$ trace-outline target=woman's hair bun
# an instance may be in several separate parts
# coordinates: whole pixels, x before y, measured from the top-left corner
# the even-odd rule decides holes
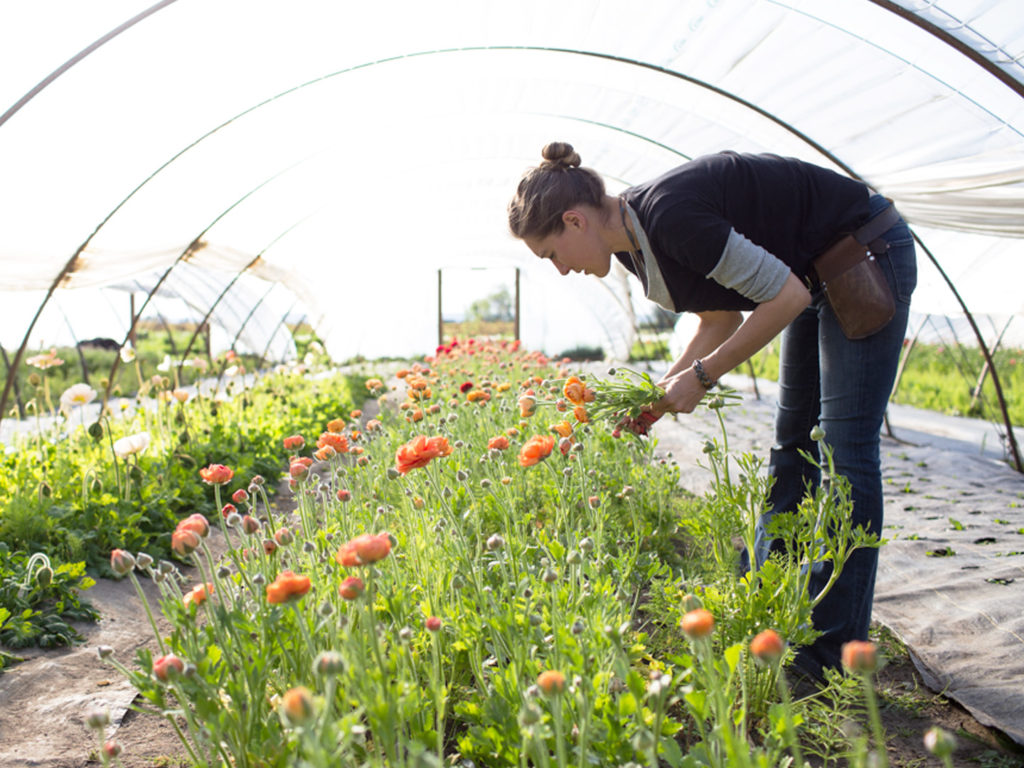
[[[563,142],[551,142],[544,146],[542,150],[542,156],[545,161],[543,165],[556,166],[561,168],[578,167],[581,165],[581,159],[579,155],[570,144]]]

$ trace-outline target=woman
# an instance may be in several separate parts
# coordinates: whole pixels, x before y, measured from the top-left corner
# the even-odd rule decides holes
[[[880,430],[905,333],[911,293],[916,285],[915,253],[909,230],[887,201],[860,182],[797,159],[727,152],[701,157],[613,197],[607,194],[599,174],[580,165],[580,157],[568,143],[552,143],[542,149],[543,162],[525,174],[509,207],[510,230],[540,258],[549,259],[559,271],[607,276],[613,255],[642,282],[646,297],[674,312],[696,312],[700,323],[682,354],[659,383],[667,394],[653,407],[654,417],[666,412],[691,412],[714,383],[782,333],[779,398],[769,472],[774,478],[769,510],[759,523],[755,555],[760,563],[778,546],[764,532],[771,513],[795,510],[809,483],[818,483],[818,471],[799,454],[801,450],[817,455],[810,433],[815,425],[823,427],[839,473],[847,477],[852,485],[853,523],[881,536],[883,505],[879,452]],[[895,315],[880,331],[854,341],[845,337],[810,263],[846,233],[876,229],[884,219],[886,230],[872,234],[872,249],[895,299]],[[868,637],[878,549],[857,549],[829,594],[816,608],[813,620],[822,637],[795,658],[799,670],[821,681],[824,668],[839,668],[843,643]],[[828,581],[828,563],[812,567],[812,594]]]

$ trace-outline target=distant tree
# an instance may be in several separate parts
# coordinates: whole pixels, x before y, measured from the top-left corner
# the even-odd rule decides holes
[[[500,321],[510,321],[514,319],[513,312],[513,300],[507,288],[503,286],[501,289],[485,298],[474,301],[467,310],[466,318],[470,321],[485,321],[489,322]]]

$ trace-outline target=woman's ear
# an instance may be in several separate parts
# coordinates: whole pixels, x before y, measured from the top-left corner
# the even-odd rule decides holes
[[[582,230],[586,228],[587,222],[586,216],[580,211],[576,209],[569,209],[562,214],[562,220],[566,227],[573,229]]]

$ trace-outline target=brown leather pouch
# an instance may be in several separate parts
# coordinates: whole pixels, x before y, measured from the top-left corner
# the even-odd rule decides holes
[[[844,334],[851,340],[865,338],[884,328],[895,314],[895,304],[892,292],[872,251],[852,235],[847,235],[814,260],[814,270]]]

